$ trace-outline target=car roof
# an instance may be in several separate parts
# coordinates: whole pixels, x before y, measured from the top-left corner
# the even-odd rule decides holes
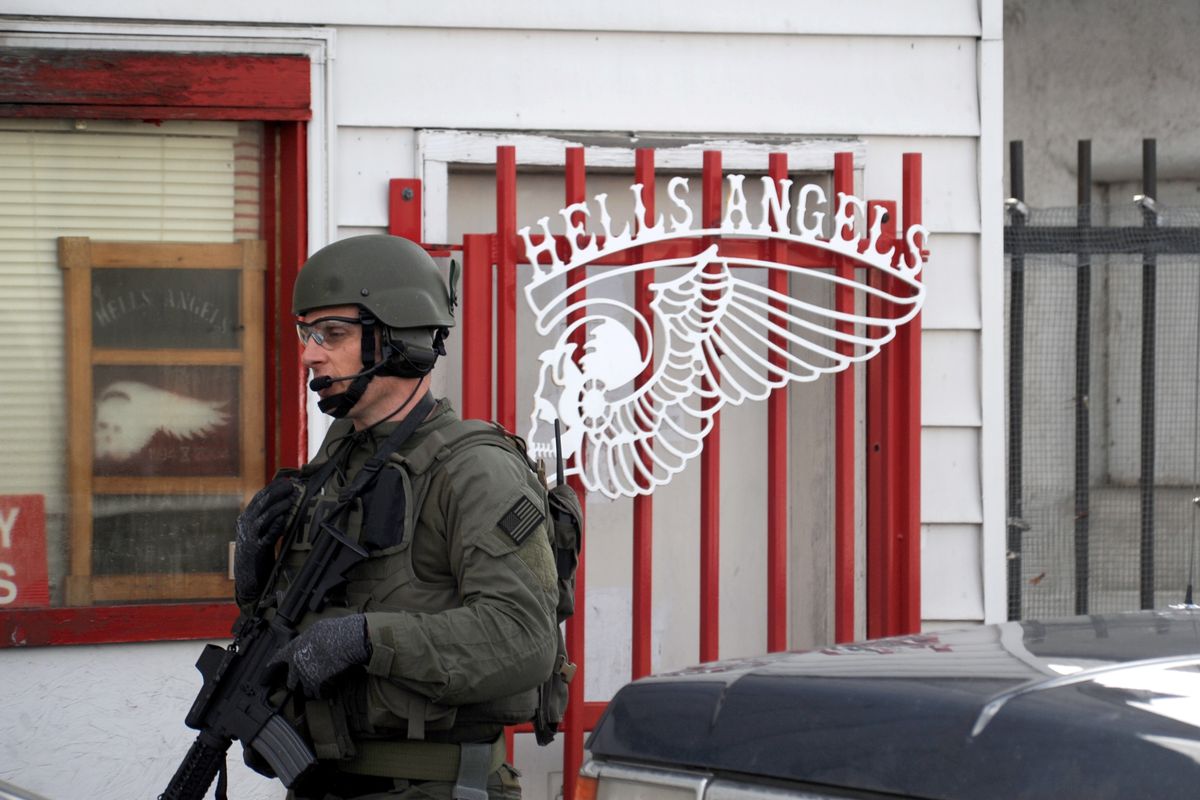
[[[1182,609],[981,626],[711,663],[639,680],[620,689],[586,744],[594,757],[928,798],[1127,797],[1194,791],[1200,780],[1200,610]]]

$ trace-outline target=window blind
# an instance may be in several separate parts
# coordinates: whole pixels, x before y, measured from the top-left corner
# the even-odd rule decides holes
[[[0,494],[45,494],[48,527],[65,511],[65,419],[63,277],[57,263],[57,237],[88,236],[98,240],[224,242],[257,236],[258,152],[257,126],[248,123],[170,122],[159,126],[143,123],[0,120],[0,331],[4,344],[0,357],[0,441],[7,456],[0,460]]]

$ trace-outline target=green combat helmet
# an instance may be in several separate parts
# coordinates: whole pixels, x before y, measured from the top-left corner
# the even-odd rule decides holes
[[[340,378],[321,377],[310,382],[312,391],[320,391],[341,380],[352,380],[345,392],[322,399],[318,404],[323,412],[342,418],[360,397],[374,374],[420,378],[432,369],[438,356],[445,354],[443,342],[454,323],[453,310],[456,304],[457,265],[452,262],[449,289],[443,281],[435,262],[421,246],[404,238],[386,235],[364,235],[337,241],[317,251],[302,266],[294,287],[292,312],[298,316],[322,308],[347,305],[358,306],[362,330],[363,372]],[[375,325],[381,329],[382,359],[375,363]]]

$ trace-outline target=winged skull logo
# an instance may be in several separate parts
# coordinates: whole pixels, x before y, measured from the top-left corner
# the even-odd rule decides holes
[[[925,289],[918,279],[927,231],[915,225],[905,235],[909,267],[904,253],[877,251],[882,218],[876,213],[864,252],[861,238],[825,240],[815,235],[821,213],[813,224],[798,224],[799,233],[766,223],[768,203],[774,201],[777,219],[787,219],[787,202],[767,192],[763,197],[764,223],[754,228],[747,221],[743,199],[740,222],[728,211],[720,229],[690,230],[690,215],[668,232],[661,217],[652,225],[638,202],[639,233],[612,236],[602,194],[596,197],[606,235],[602,250],[595,239],[579,245],[579,228],[571,229],[570,214],[585,209],[581,203],[563,210],[573,254],[565,264],[543,243],[550,240],[546,217],[538,223],[548,235],[536,246],[523,228],[528,258],[536,265],[539,252],[550,254],[550,268],[536,266],[525,296],[535,314],[538,334],[558,337],[539,357],[539,377],[527,440],[535,458],[554,459],[553,421],[562,421],[562,454],[587,488],[613,498],[647,493],[669,481],[700,453],[716,413],[724,406],[765,399],[773,389],[795,382],[811,381],[873,357],[921,308]],[[734,233],[799,241],[853,259],[859,269],[851,280],[831,271],[723,255],[720,240],[693,255],[596,270],[569,288],[558,278],[614,251],[665,239]],[[657,281],[650,284],[652,319],[646,319],[628,303],[605,295],[605,285],[642,270],[653,270]],[[834,218],[835,230],[853,222],[855,209],[865,216],[866,206],[856,198],[841,194]],[[860,313],[842,313],[833,308],[834,286],[852,289]],[[787,294],[770,289],[765,274],[782,270],[791,286]],[[634,332],[640,328],[648,345],[643,351]],[[807,186],[802,193],[811,191],[823,203],[820,187]],[[586,300],[572,302],[571,295],[586,289]],[[741,176],[730,176],[732,189],[740,190]],[[638,386],[637,378],[650,366],[649,377]],[[580,333],[585,344],[577,357]]]
[[[160,431],[177,440],[186,440],[205,436],[227,423],[230,415],[222,409],[227,404],[222,401],[208,401],[190,397],[136,381],[118,381],[108,385],[99,395],[95,408],[94,449],[96,457],[124,461],[140,453],[149,443],[152,437]]]

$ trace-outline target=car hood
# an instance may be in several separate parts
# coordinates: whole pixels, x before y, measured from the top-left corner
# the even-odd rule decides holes
[[[613,698],[586,744],[593,757],[932,798],[1108,797],[1157,796],[1193,792],[1200,783],[1200,611],[1181,610],[1000,624],[711,663],[630,683]]]

